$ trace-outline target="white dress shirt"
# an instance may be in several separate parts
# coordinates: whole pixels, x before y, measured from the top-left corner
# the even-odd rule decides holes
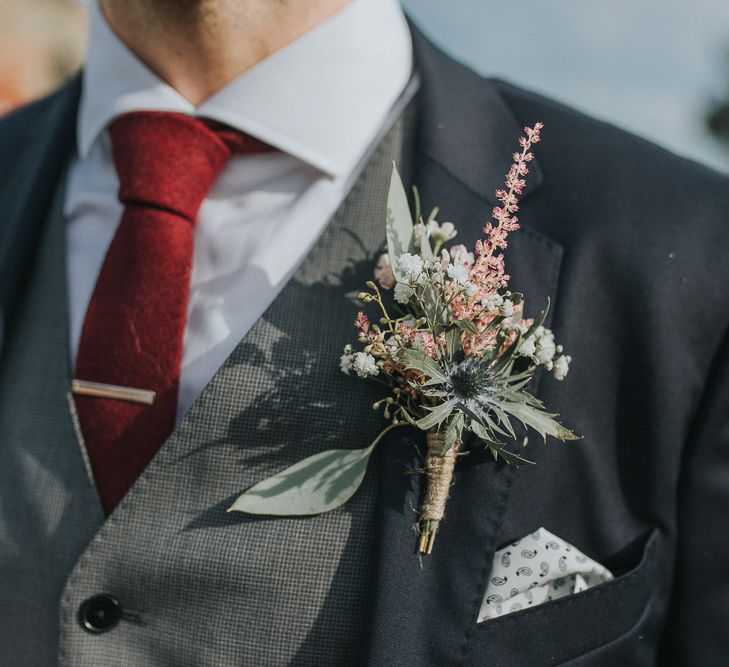
[[[177,413],[179,420],[235,347],[278,294],[321,233],[351,187],[373,145],[401,108],[412,70],[412,54],[409,30],[397,0],[353,0],[335,15],[226,85],[197,108],[140,62],[111,30],[95,2],[91,5],[89,47],[78,119],[78,154],[70,167],[65,202],[71,353],[74,363],[85,313],[107,249],[124,210],[117,199],[118,180],[111,156],[107,126],[117,115],[136,110],[165,110],[214,119],[253,135],[282,151],[278,153],[232,157],[201,207],[195,231],[195,246]]]

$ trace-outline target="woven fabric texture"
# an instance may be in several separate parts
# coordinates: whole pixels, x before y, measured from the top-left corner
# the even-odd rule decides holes
[[[308,455],[330,447],[364,447],[382,428],[382,417],[369,406],[381,395],[376,385],[345,377],[337,367],[341,348],[352,339],[357,305],[354,299],[382,250],[387,188],[392,160],[402,163],[411,154],[414,119],[410,108],[378,147],[338,213],[293,278],[231,356],[85,550],[85,544],[102,519],[96,495],[63,517],[70,523],[85,512],[94,516],[61,546],[68,567],[57,575],[47,534],[16,540],[13,554],[2,555],[9,562],[37,549],[43,553],[22,569],[2,571],[0,587],[11,602],[21,598],[38,568],[55,572],[56,589],[30,602],[24,616],[39,618],[44,630],[33,634],[42,654],[32,655],[19,640],[9,648],[15,664],[54,664],[57,644],[59,665],[342,665],[357,662],[361,646],[367,601],[376,475],[369,475],[362,489],[348,505],[325,515],[305,518],[269,518],[224,512],[244,488]],[[29,520],[42,522],[58,501],[54,494],[17,480],[13,496],[3,493],[4,531],[20,530],[13,515],[24,511]],[[77,621],[78,606],[88,597],[104,592],[119,598],[126,616],[114,630],[96,637],[85,632]],[[70,496],[83,487],[92,495],[72,430],[56,438],[53,449],[77,458],[74,475],[62,481]],[[41,264],[38,290],[51,290],[59,300],[62,269]],[[47,438],[69,414],[61,407],[34,432],[34,441]],[[28,420],[37,402],[34,393],[46,378],[38,371],[19,409]],[[24,363],[5,370],[3,378],[10,386],[11,376],[28,375],[26,366],[43,367],[31,352],[25,352]],[[49,389],[57,403],[68,381],[68,369],[56,369],[55,386]],[[6,416],[0,438],[23,427],[23,418]],[[27,475],[20,442],[17,462],[7,475]],[[38,308],[32,326],[44,328],[49,316]],[[60,600],[58,585],[76,560]],[[26,342],[18,332],[12,349],[24,349]],[[58,334],[47,330],[41,345]]]
[[[79,556],[101,525],[104,517],[96,490],[89,476],[71,418],[67,394],[70,377],[64,262],[62,195],[65,190],[61,182],[46,229],[22,304],[15,315],[0,369],[0,581],[0,665],[56,665],[57,641],[57,609],[64,585]]]

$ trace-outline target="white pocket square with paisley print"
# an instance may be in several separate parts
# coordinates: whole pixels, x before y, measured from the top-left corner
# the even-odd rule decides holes
[[[495,552],[492,570],[478,617],[480,622],[539,605],[552,600],[575,594],[602,583],[613,579],[613,574],[605,567],[587,556],[567,542],[542,527]]]

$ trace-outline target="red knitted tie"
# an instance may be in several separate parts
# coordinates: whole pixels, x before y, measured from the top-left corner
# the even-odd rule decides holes
[[[156,112],[133,112],[117,118],[110,127],[114,159],[120,182],[119,199],[125,206],[123,216],[105,258],[84,320],[76,363],[75,380],[155,392],[152,406],[122,399],[77,394],[75,398],[82,433],[103,505],[108,514],[113,510],[174,428],[193,253],[193,230],[200,206],[232,152],[251,153],[268,150],[268,146],[222,125],[172,113]]]

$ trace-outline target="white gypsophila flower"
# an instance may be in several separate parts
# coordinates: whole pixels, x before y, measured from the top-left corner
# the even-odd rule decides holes
[[[397,352],[399,348],[399,345],[394,336],[391,335],[386,338],[384,342],[385,347],[390,354],[390,355],[394,356]]]
[[[398,271],[403,277],[405,281],[410,284],[421,282],[425,277],[423,273],[424,264],[422,258],[418,255],[414,255],[410,253],[404,253],[397,258],[397,267]]]
[[[500,313],[505,317],[511,317],[514,313],[514,305],[510,300],[506,299],[500,306]]]
[[[530,326],[520,320],[516,320],[512,318],[505,320],[502,326],[506,329],[516,331],[524,335],[529,330]],[[532,336],[529,337],[532,338]]]
[[[394,290],[394,300],[401,304],[406,305],[411,297],[414,293],[414,290],[409,286],[403,283],[396,283]]]
[[[427,266],[432,270],[437,273],[443,272],[443,266],[440,258],[436,257],[427,262]]]
[[[556,347],[553,334],[549,329],[544,329],[542,335],[538,337],[536,347],[535,357],[538,363],[544,364],[547,370],[551,370],[551,363],[556,352]]]
[[[471,266],[475,263],[475,257],[473,252],[468,252],[466,246],[462,244],[451,246],[448,252],[450,258],[453,263],[462,263]]]
[[[531,357],[535,354],[536,350],[536,344],[533,336],[530,336],[529,338],[522,341],[519,348],[519,353],[523,356]]]
[[[483,304],[486,310],[493,311],[499,309],[503,303],[503,298],[500,294],[496,293],[491,295],[483,300]]]
[[[352,369],[353,365],[353,355],[345,352],[340,358],[340,370],[347,375],[351,374]]]
[[[467,281],[464,286],[464,290],[467,296],[472,297],[478,292],[478,288],[473,282]]]
[[[374,357],[368,353],[358,352],[354,354],[353,364],[352,365],[354,370],[359,377],[375,376],[379,374],[379,370]]]
[[[439,224],[436,220],[432,219],[427,223],[427,230],[430,237],[437,243],[443,243],[452,239],[458,234],[452,222],[446,222]]]
[[[465,264],[457,263],[459,264],[449,264],[446,270],[449,277],[457,284],[463,286],[468,282],[469,274]]]
[[[554,360],[553,367],[553,373],[556,380],[560,381],[564,380],[568,373],[569,369],[569,365],[571,361],[571,357],[566,355],[562,355]]]

